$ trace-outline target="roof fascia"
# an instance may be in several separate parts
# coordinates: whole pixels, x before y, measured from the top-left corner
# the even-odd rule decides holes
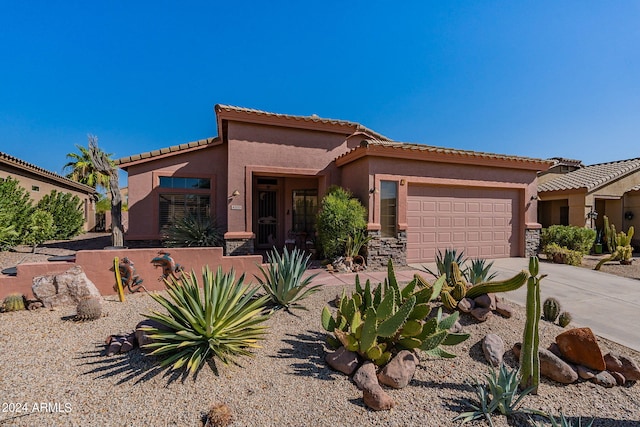
[[[58,175],[52,172],[41,170],[35,166],[31,166],[25,162],[17,161],[17,162],[9,158],[2,156],[0,158],[0,162],[8,165],[18,170],[35,175],[41,178],[49,181],[53,181],[62,185],[76,189],[78,191],[90,194],[97,194],[97,190],[89,186]]]
[[[169,147],[156,150],[161,153],[157,155],[153,155],[152,152],[148,152],[133,156],[128,156],[129,160],[133,157],[140,157],[136,159],[127,161],[123,158],[116,160],[116,164],[122,169],[126,171],[129,167],[134,166],[152,161],[158,160],[177,155],[180,155],[222,144],[221,143],[220,139],[217,137],[212,139],[210,143],[200,145],[195,143],[193,146],[184,148],[179,148],[180,146]],[[187,145],[192,143],[188,143]]]

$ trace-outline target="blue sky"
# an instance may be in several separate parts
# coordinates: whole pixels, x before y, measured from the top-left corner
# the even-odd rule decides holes
[[[288,114],[309,115],[356,121],[395,140],[482,151],[546,158],[556,156],[578,158],[589,164],[640,156],[640,1],[404,1],[293,2],[209,1],[168,2],[0,1],[0,150],[60,174],[68,152],[76,151],[74,144],[87,145],[87,134],[98,135],[100,148],[117,158],[216,135],[213,105],[222,103]]]

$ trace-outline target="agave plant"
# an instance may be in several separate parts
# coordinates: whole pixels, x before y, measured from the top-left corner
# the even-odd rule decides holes
[[[520,392],[518,391],[519,379],[519,370],[509,370],[503,363],[496,374],[495,368],[490,368],[489,375],[485,374],[486,384],[479,383],[477,380],[473,386],[478,401],[469,404],[473,411],[465,412],[460,414],[454,418],[454,421],[461,420],[463,424],[470,421],[482,419],[486,419],[490,426],[494,427],[491,416],[495,412],[508,417],[518,414],[531,414],[547,417],[547,413],[534,409],[519,407],[523,398],[533,391],[534,387],[528,387]]]
[[[212,247],[221,246],[224,241],[222,232],[218,226],[215,218],[207,217],[199,218],[193,215],[188,215],[171,223],[163,235],[163,243],[165,247]]]
[[[446,278],[446,282],[451,286],[455,285],[453,274],[453,263],[455,263],[459,266],[462,266],[467,260],[464,255],[464,251],[462,251],[458,254],[456,249],[445,249],[444,255],[439,249],[436,258],[436,272],[422,265],[423,270],[437,278],[444,274]],[[467,277],[467,269],[465,268],[460,271],[465,280]]]
[[[553,416],[548,416],[550,422],[552,427],[592,427],[594,419],[587,421],[583,422],[581,416],[574,420],[567,418],[561,411],[559,420]],[[544,427],[546,424],[537,423],[531,419],[531,425],[534,427]]]
[[[493,265],[493,262],[489,262],[487,265],[487,259],[478,258],[471,261],[471,265],[467,270],[469,282],[474,285],[477,284],[490,281],[496,277],[498,273],[490,271]]]
[[[160,366],[170,366],[173,371],[186,365],[189,373],[195,373],[205,361],[216,363],[212,358],[217,358],[225,364],[236,363],[236,356],[249,356],[253,354],[248,349],[260,347],[257,343],[265,333],[266,326],[261,325],[268,317],[264,310],[268,297],[255,298],[258,287],[251,288],[244,284],[244,274],[236,282],[234,270],[224,274],[220,266],[214,275],[207,265],[203,270],[203,296],[201,294],[195,273],[183,274],[179,280],[174,278],[165,281],[169,299],[160,294],[150,294],[152,298],[158,302],[167,310],[168,315],[155,311],[144,316],[160,323],[163,327],[156,328],[150,327],[145,328],[153,342],[144,346],[161,359]]]
[[[318,274],[303,277],[310,263],[310,255],[305,256],[304,252],[296,248],[290,253],[285,247],[282,256],[275,248],[267,254],[268,267],[258,266],[263,277],[255,276],[258,281],[276,308],[283,308],[289,311],[292,309],[306,309],[299,302],[314,293],[318,291],[321,285],[310,286],[311,282]]]

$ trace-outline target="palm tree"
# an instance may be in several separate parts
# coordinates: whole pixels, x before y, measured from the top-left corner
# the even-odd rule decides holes
[[[64,165],[63,169],[70,169],[70,172],[65,176],[68,178],[96,189],[99,185],[109,191],[109,176],[106,174],[97,170],[90,154],[90,150],[80,145],[75,144],[80,153],[70,153],[65,156],[72,161]],[[112,159],[110,159],[111,154],[105,154],[110,164],[115,165]],[[91,140],[91,136],[88,138]]]

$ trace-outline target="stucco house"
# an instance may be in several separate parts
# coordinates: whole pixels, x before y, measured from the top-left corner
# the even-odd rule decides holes
[[[89,231],[94,229],[96,220],[95,213],[97,194],[95,189],[29,163],[7,154],[0,152],[0,179],[5,179],[11,177],[19,182],[20,186],[24,188],[29,194],[34,203],[36,203],[53,190],[78,196],[82,203],[85,221],[83,226],[85,231]]]
[[[603,218],[605,214],[618,230],[626,230],[632,225],[638,230],[640,226],[640,158],[584,166],[564,174],[559,174],[538,186],[538,218],[544,228],[554,224],[584,226],[601,229],[603,225]]]
[[[390,256],[400,264],[433,260],[438,249],[463,248],[468,256],[490,258],[529,255],[538,246],[540,225],[537,221],[537,192],[536,173],[551,166],[552,162],[547,160],[396,142],[360,124],[348,121],[274,113],[225,105],[215,105],[218,136],[154,151],[121,158],[117,162],[128,174],[129,198],[129,228],[125,237],[129,246],[156,243],[161,237],[161,230],[175,217],[187,211],[200,215],[214,214],[223,230],[226,254],[246,254],[291,242],[302,245],[314,235],[317,207],[329,187],[335,184],[349,189],[368,209],[368,232],[373,238],[368,247],[368,263],[384,264]]]

